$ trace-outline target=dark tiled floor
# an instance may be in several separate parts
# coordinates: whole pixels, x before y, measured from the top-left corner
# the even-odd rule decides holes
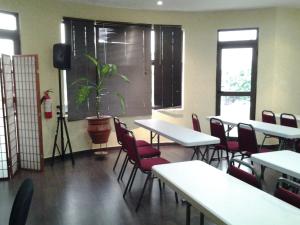
[[[160,193],[157,180],[155,180],[146,193],[140,209],[137,214],[134,210],[145,176],[139,173],[138,174],[132,190],[124,201],[122,194],[125,184],[117,182],[117,174],[112,171],[113,164],[117,155],[117,151],[112,151],[106,160],[100,160],[91,154],[82,156],[76,159],[76,164],[73,168],[70,161],[63,162],[59,161],[55,163],[54,167],[46,166],[44,173],[34,173],[22,171],[15,176],[13,180],[0,182],[0,224],[8,224],[9,217],[11,206],[18,188],[24,178],[29,177],[33,179],[35,190],[27,224],[30,225],[87,225],[173,225],[185,224],[185,204],[175,204],[174,192],[167,187]],[[162,147],[162,156],[166,158],[172,162],[189,160],[192,154],[192,150],[183,148],[179,146],[172,145]],[[267,169],[265,173],[264,189],[269,192],[273,192],[277,178],[279,174],[273,171]],[[192,224],[199,224],[199,214],[196,210],[192,210]],[[225,161],[222,164],[213,164],[224,170],[228,167]],[[128,172],[123,180],[127,182]],[[208,220],[205,224],[211,224]]]

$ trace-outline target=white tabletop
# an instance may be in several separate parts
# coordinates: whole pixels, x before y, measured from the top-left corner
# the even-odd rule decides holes
[[[153,119],[147,119],[145,120],[135,120],[135,124],[136,124],[144,128],[156,133],[169,139],[183,146],[187,147],[198,146],[211,145],[220,143],[220,139],[206,134],[195,131],[194,130],[177,125],[166,122],[161,120]]]
[[[300,138],[300,130],[299,128],[295,128],[273,124],[268,123],[259,121],[251,120],[241,120],[233,118],[229,118],[220,116],[209,116],[211,117],[207,117],[207,119],[213,118],[217,118],[223,121],[223,123],[227,124],[231,126],[235,126],[239,123],[241,122],[242,123],[251,124],[255,130],[256,131],[279,137],[290,139],[296,139]]]
[[[201,161],[189,161],[185,162],[173,163],[162,165],[158,165],[153,167],[154,174],[179,194],[207,217],[217,224],[244,225],[293,225],[300,224],[300,210],[293,206],[276,198],[271,195],[241,181]]]
[[[295,116],[297,121],[300,122],[300,115],[295,115],[294,113],[294,117]],[[281,113],[277,113],[274,115],[278,118],[280,118]]]
[[[267,167],[283,173],[299,179],[300,179],[300,154],[292,151],[287,150],[283,150],[281,151],[277,151],[265,153],[261,153],[253,154],[251,156],[251,160],[256,163]]]

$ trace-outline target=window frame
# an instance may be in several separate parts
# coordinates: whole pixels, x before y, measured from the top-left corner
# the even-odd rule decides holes
[[[20,28],[19,17],[18,13],[14,12],[10,12],[2,10],[0,10],[0,13],[9,14],[15,16],[16,20],[16,30],[12,30],[0,29],[0,38],[13,40],[14,44],[14,54],[21,54],[21,49],[20,32]]]
[[[215,112],[216,110],[216,115],[220,115],[221,111],[221,96],[250,96],[250,119],[255,120],[256,106],[257,84],[258,59],[258,54],[259,32],[259,28],[255,28],[249,28],[219,29],[217,32],[217,52],[216,87],[216,105]],[[251,85],[251,90],[248,92],[241,92],[221,91],[221,80],[222,76],[221,72],[221,63],[222,55],[221,53],[222,49],[228,49],[231,48],[252,48],[253,50],[252,64]],[[249,30],[257,30],[257,40],[251,40],[229,41],[219,41],[219,32],[226,31]]]

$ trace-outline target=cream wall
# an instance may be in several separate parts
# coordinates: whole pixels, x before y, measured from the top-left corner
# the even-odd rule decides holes
[[[57,72],[52,66],[52,47],[54,43],[59,42],[60,38],[59,24],[63,16],[103,20],[146,23],[175,24],[181,24],[185,31],[184,94],[184,109],[180,110],[164,112],[154,112],[152,117],[159,118],[189,127],[191,127],[190,117],[192,112],[196,112],[201,119],[201,125],[204,131],[209,133],[208,124],[204,116],[215,114],[216,55],[217,29],[234,28],[257,27],[260,29],[259,42],[257,106],[257,115],[265,108],[272,108],[276,101],[270,93],[274,93],[277,76],[275,62],[278,58],[277,53],[280,49],[279,38],[275,37],[284,33],[284,25],[281,19],[290,22],[285,17],[284,10],[280,12],[276,9],[265,9],[257,10],[195,13],[139,11],[120,9],[114,9],[66,3],[48,0],[18,0],[12,0],[8,1],[0,0],[0,9],[10,11],[18,12],[20,17],[22,54],[38,53],[40,61],[41,92],[51,87],[58,96],[58,80]],[[91,143],[85,131],[86,126],[84,121],[68,123],[73,150],[78,151],[91,148]],[[44,156],[48,158],[51,154],[56,124],[55,119],[43,120]],[[137,138],[149,138],[148,133],[132,124],[135,118],[122,118],[136,134]],[[113,132],[107,146],[116,146],[115,134]],[[283,28],[276,29],[277,23]],[[294,80],[294,76],[290,72],[290,78]],[[290,108],[299,112],[299,108]],[[292,107],[287,102],[287,107]],[[283,87],[289,84],[282,84]],[[289,18],[293,20],[293,15]],[[290,65],[287,60],[286,65]]]
[[[300,9],[277,9],[275,50],[276,51],[275,60],[274,79],[273,92],[272,90],[273,98],[273,107],[275,111],[280,112],[285,112],[297,114],[300,114],[300,71],[299,67],[300,59]]]

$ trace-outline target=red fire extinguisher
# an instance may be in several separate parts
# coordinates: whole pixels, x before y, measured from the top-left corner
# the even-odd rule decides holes
[[[41,102],[44,102],[44,110],[45,118],[48,119],[52,118],[52,100],[49,94],[49,93],[53,91],[50,90],[47,90],[44,92],[44,96],[42,97]]]

